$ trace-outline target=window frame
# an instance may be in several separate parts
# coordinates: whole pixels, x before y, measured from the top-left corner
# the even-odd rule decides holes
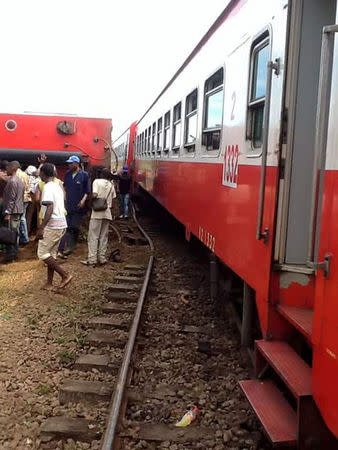
[[[154,156],[155,154],[156,148],[156,135],[157,135],[156,131],[156,126],[157,122],[155,120],[152,125],[152,133],[151,148],[151,152]]]
[[[251,158],[256,158],[262,156],[262,144],[258,147],[254,147],[254,121],[255,117],[254,113],[262,104],[263,106],[262,140],[263,142],[264,124],[264,118],[266,98],[266,94],[262,97],[252,100],[254,85],[255,58],[259,51],[268,46],[268,54],[269,52],[268,60],[271,60],[271,51],[272,47],[271,36],[271,31],[269,28],[264,30],[254,38],[250,49],[249,80],[247,100],[246,132],[245,139],[250,143],[247,147],[247,152],[246,157]]]
[[[156,144],[157,155],[160,156],[162,152],[163,141],[163,125],[164,121],[163,120],[163,116],[161,116],[157,121],[157,146]],[[162,139],[162,143],[161,141]],[[162,145],[160,145],[161,143]]]
[[[148,132],[147,149],[147,156],[150,157],[151,155],[151,126],[149,126],[148,128]]]
[[[224,114],[225,84],[226,69],[224,65],[222,65],[212,72],[212,74],[205,80],[204,85],[203,107],[202,130],[202,146],[205,152],[204,156],[218,156],[221,149],[222,132],[223,130]],[[223,92],[222,103],[222,112],[221,123],[219,127],[207,128],[208,112],[207,106],[208,102],[208,99],[213,95],[221,91]],[[207,92],[207,83],[222,69],[223,75],[222,84],[219,85],[212,89]],[[207,143],[204,141],[211,135],[216,132],[219,132],[219,144],[218,148],[208,148]]]
[[[169,154],[170,148],[170,138],[171,118],[171,111],[170,109],[164,114],[163,127],[163,153],[168,154]],[[167,126],[166,124],[166,117],[169,116],[169,121]],[[167,140],[166,137],[167,137],[166,133],[169,129],[169,135]],[[168,145],[166,148],[166,144],[168,144]],[[168,139],[168,143],[167,141]]]
[[[198,87],[196,87],[191,91],[190,91],[188,95],[187,94],[185,98],[184,121],[184,134],[183,145],[187,153],[195,153],[196,147],[196,143],[198,139],[198,123],[199,95],[199,91]],[[194,141],[195,142],[192,142],[188,143],[186,138],[188,129],[187,126],[188,120],[195,115],[196,115],[196,137]],[[187,114],[188,108],[187,109],[188,102],[188,98],[196,91],[197,95],[196,109],[188,113]]]
[[[182,131],[182,102],[181,100],[173,106],[172,119],[172,131],[171,135],[172,147],[171,145],[172,150],[175,154],[176,156],[179,152],[181,147]],[[176,129],[177,125],[178,125],[181,124],[180,134],[179,139],[179,145],[175,145]],[[175,122],[175,110],[178,106],[179,108],[180,114],[178,119]]]
[[[144,155],[146,158],[147,154],[147,150],[148,134],[148,128],[146,128],[144,132],[145,139],[144,144],[145,142],[144,149]]]

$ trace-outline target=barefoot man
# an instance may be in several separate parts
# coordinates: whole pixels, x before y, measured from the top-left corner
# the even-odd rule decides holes
[[[39,239],[38,250],[38,258],[46,264],[47,268],[47,281],[45,288],[49,290],[53,289],[53,280],[54,272],[57,272],[61,278],[61,283],[59,288],[63,288],[70,283],[73,277],[60,267],[56,259],[57,252],[60,241],[66,230],[67,226],[66,219],[64,213],[64,193],[60,185],[54,182],[54,165],[45,162],[40,169],[40,177],[46,183],[42,193],[41,204],[44,211],[44,218],[38,230],[36,238]]]

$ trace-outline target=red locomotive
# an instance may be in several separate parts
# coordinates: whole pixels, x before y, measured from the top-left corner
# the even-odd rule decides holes
[[[186,236],[193,234],[205,244],[221,263],[231,269],[244,284],[242,334],[243,345],[249,345],[253,310],[257,308],[262,339],[255,342],[256,379],[242,381],[241,386],[274,445],[329,450],[338,448],[338,311],[336,304],[336,291],[338,284],[338,236],[335,214],[338,207],[338,133],[338,49],[335,40],[338,1],[232,0],[165,87],[137,124],[137,133],[134,144],[135,178],[139,185],[154,197],[186,227]],[[115,145],[123,141],[123,135]]]
[[[92,118],[73,116],[22,114],[7,114],[0,114],[0,159],[17,160],[25,165],[31,164],[36,165],[38,156],[45,153],[49,161],[59,167],[66,166],[65,162],[70,155],[78,155],[86,166],[99,165],[110,167],[111,157],[111,132],[112,128],[111,119]]]

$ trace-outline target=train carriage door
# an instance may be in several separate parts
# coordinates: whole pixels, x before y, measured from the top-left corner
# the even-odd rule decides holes
[[[289,29],[287,74],[285,88],[285,100],[283,116],[283,124],[279,203],[277,222],[277,234],[275,259],[282,266],[296,267],[305,271],[309,257],[309,248],[311,244],[312,190],[316,181],[313,176],[313,171],[315,148],[315,131],[320,64],[321,46],[321,35],[323,27],[329,23],[334,23],[336,10],[336,0],[299,0],[291,2],[289,17]]]
[[[319,88],[316,134],[316,171],[318,182],[317,196],[318,213],[314,225],[314,245],[313,258],[314,266],[317,270],[316,292],[313,333],[312,338],[314,346],[313,371],[313,396],[320,409],[326,423],[334,435],[338,438],[338,386],[337,382],[338,366],[338,315],[337,298],[338,276],[338,133],[337,125],[338,120],[338,13],[335,24],[323,28],[322,38],[323,42],[322,49],[321,72]]]

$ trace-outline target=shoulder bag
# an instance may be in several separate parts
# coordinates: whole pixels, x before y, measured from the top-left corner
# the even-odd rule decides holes
[[[3,244],[8,245],[12,245],[16,244],[17,240],[17,232],[13,230],[12,230],[5,226],[1,226],[0,229],[0,243]]]
[[[97,197],[92,199],[92,207],[93,211],[103,211],[107,210],[108,207],[107,200],[109,196],[112,191],[112,187],[111,187],[106,197],[105,198],[101,198]]]

